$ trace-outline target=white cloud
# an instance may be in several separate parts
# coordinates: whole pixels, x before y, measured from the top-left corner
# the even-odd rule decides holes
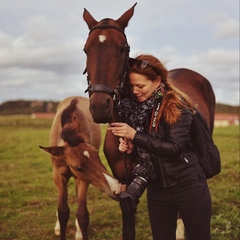
[[[57,42],[55,43],[43,44],[36,42],[32,42],[32,38],[27,35],[21,37],[15,38],[7,38],[8,42],[7,44],[1,43],[6,40],[6,35],[3,37],[0,36],[0,54],[1,55],[0,62],[0,67],[18,67],[27,68],[40,69],[48,71],[58,71],[62,73],[72,72],[77,72],[81,71],[80,67],[82,67],[85,60],[82,54],[81,55],[83,43],[82,39],[69,39],[64,42],[59,43]]]
[[[176,68],[187,68],[195,71],[199,73],[208,79],[212,85],[215,93],[217,101],[224,103],[228,103],[237,105],[239,102],[239,53],[236,49],[236,51],[221,49],[211,49],[205,52],[202,52],[197,54],[185,55],[174,48],[170,46],[166,46],[165,48],[161,49],[157,55],[161,60],[166,62],[169,70]]]
[[[216,26],[216,30],[214,35],[217,39],[234,38],[238,38],[239,36],[239,22],[235,20],[228,20],[228,21],[220,23]]]
[[[82,73],[85,67],[85,56],[82,50],[88,34],[88,27],[82,18],[83,8],[87,8],[96,20],[108,17],[116,19],[134,4],[134,0],[113,1],[107,0],[102,0],[101,4],[96,0],[85,0],[81,1],[67,0],[38,1],[26,0],[0,0],[0,101],[19,98],[30,97],[41,99],[61,99],[72,94],[83,94],[86,87],[86,80]],[[209,79],[213,85],[218,99],[225,103],[239,104],[239,54],[239,12],[236,6],[236,0],[225,1],[220,4],[218,0],[203,0],[199,2],[190,0],[172,1],[165,0],[161,1],[150,0],[138,2],[134,14],[126,31],[131,48],[131,56],[141,53],[150,53],[167,62],[168,69],[183,67],[197,71]]]
[[[38,15],[26,19],[23,24],[25,26],[28,37],[29,43],[39,43],[43,44],[46,42],[56,40],[54,41],[61,39],[61,35],[59,30],[59,26],[58,24],[53,22],[52,20],[48,19],[46,15]]]

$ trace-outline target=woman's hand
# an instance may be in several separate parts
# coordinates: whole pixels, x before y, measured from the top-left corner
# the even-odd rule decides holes
[[[119,146],[119,151],[124,152],[126,152],[128,154],[132,153],[134,149],[134,146],[131,140],[127,140],[125,137],[125,139],[121,138],[119,138],[120,143]]]
[[[128,124],[120,122],[113,122],[109,128],[108,126],[108,130],[112,131],[112,133],[116,136],[128,139],[133,140],[134,137],[136,133],[136,130],[128,125]]]

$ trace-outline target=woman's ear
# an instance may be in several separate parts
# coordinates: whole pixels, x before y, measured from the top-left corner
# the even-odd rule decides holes
[[[158,76],[156,80],[155,79],[156,87],[157,88],[158,88],[161,82],[161,76]]]

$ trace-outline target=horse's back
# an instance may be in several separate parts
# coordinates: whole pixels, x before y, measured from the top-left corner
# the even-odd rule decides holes
[[[89,110],[89,99],[84,97],[76,96],[72,96],[74,97],[70,97],[66,98],[60,102],[57,108],[56,115],[53,121],[53,122],[50,134],[50,146],[55,145],[59,145],[61,141],[60,137],[61,129],[62,131],[61,121],[61,117],[64,110],[69,106],[72,101],[72,100],[77,99],[77,110],[78,117],[80,124],[84,122],[84,127],[81,131],[87,136],[90,143],[92,145],[97,149],[99,149],[101,141],[101,126],[98,124],[94,123],[91,114]]]
[[[213,91],[212,87],[209,81],[204,77],[198,73],[194,71],[188,69],[182,68],[178,69],[174,69],[170,71],[169,72],[169,81],[175,86],[183,92],[189,96],[194,105],[204,117],[206,120],[211,130],[212,132],[213,130],[214,123],[215,103],[215,95]]]

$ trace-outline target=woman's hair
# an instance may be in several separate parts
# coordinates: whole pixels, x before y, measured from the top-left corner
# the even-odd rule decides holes
[[[193,112],[193,106],[190,99],[186,94],[182,92],[171,83],[168,80],[168,71],[164,64],[158,59],[152,55],[146,55],[140,55],[136,57],[132,65],[129,70],[128,74],[133,73],[137,73],[146,76],[150,80],[155,81],[159,75],[161,77],[161,81],[165,86],[165,94],[162,100],[162,102],[157,120],[159,122],[162,116],[168,124],[172,124],[176,122],[181,115],[181,110],[188,107],[190,111]]]

